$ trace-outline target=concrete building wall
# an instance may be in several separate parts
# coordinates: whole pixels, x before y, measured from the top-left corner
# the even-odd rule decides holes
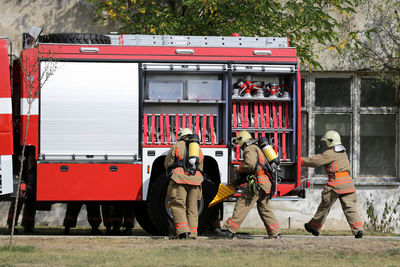
[[[107,34],[113,29],[93,24],[94,11],[88,3],[84,0],[57,0],[53,1],[43,0],[32,0],[28,1],[20,0],[0,0],[0,36],[8,36],[13,40],[15,48],[20,49],[22,42],[22,33],[29,31],[31,26],[43,27],[43,33],[72,32]]]

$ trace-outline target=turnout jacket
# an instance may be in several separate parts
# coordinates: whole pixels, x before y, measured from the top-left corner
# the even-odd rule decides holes
[[[326,186],[332,187],[335,192],[339,194],[345,194],[355,192],[356,190],[349,172],[350,172],[350,164],[347,155],[345,151],[339,152],[335,152],[333,147],[320,154],[315,155],[311,157],[302,158],[301,165],[311,167],[316,167],[324,165],[325,169],[327,173],[328,180]]]
[[[180,161],[185,165],[186,157],[186,145],[185,141],[179,141],[173,145],[170,149],[165,159],[164,164],[166,170],[172,168],[172,174],[171,179],[179,184],[200,185],[203,180],[203,176],[201,172],[199,172],[203,170],[203,163],[204,157],[202,152],[200,149],[199,158],[199,164],[198,169],[194,175],[192,175],[184,170],[184,168],[180,166],[176,166],[176,163]]]
[[[271,189],[271,182],[268,175],[265,172],[260,165],[264,165],[267,159],[265,158],[264,154],[258,146],[254,144],[251,144],[246,147],[243,152],[243,161],[240,166],[238,170],[240,174],[252,174],[256,175],[258,179],[258,183],[261,189],[265,190],[265,193],[269,194]]]

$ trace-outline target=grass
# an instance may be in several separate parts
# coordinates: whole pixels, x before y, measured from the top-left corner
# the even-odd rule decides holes
[[[13,246],[11,249],[11,251],[9,250],[9,246],[8,245],[6,246],[0,247],[0,252],[7,251],[7,252],[19,252],[26,253],[31,252],[36,248],[33,246]]]
[[[248,266],[351,266],[400,266],[400,240],[390,240],[366,239],[359,240],[335,238],[325,239],[313,237],[308,239],[284,238],[280,240],[258,239],[235,239],[231,240],[215,239],[180,240],[127,238],[119,239],[105,238],[101,236],[84,238],[90,234],[90,228],[81,228],[71,229],[71,235],[76,235],[80,237],[60,237],[64,228],[58,227],[38,227],[35,234],[43,237],[31,236],[16,236],[12,250],[8,249],[8,236],[0,237],[0,267],[17,266],[162,266]],[[302,229],[282,229],[283,235],[310,235]],[[242,228],[241,233],[255,235],[265,235],[265,229]],[[342,236],[351,236],[351,231],[322,231],[321,235]],[[147,235],[142,229],[134,229],[134,235],[140,236]],[[0,228],[0,234],[6,234],[7,228]],[[368,233],[368,235],[382,235],[382,233]],[[383,234],[396,237],[400,234]],[[16,228],[22,233],[23,228]]]
[[[8,250],[8,239],[5,235],[0,240],[0,267],[11,266],[121,266],[193,266],[263,266],[267,265],[278,266],[350,266],[400,266],[400,241],[392,240],[379,240],[365,239],[361,240],[349,239],[322,239],[318,238],[300,239],[293,238],[277,240],[257,239],[235,239],[231,240],[211,239],[186,240],[148,239],[131,238],[127,239],[112,239],[101,237],[95,237],[85,238],[85,235],[90,235],[90,228],[77,228],[72,230],[71,234],[81,236],[65,238],[44,236],[40,238],[28,236],[17,236],[14,240],[12,251]],[[63,228],[47,227],[38,227],[36,235],[61,235]],[[256,235],[265,235],[265,229],[242,228],[240,232]],[[350,236],[351,231],[323,231],[321,235]],[[305,231],[301,229],[283,229],[283,235],[305,235]],[[134,229],[134,235],[147,235],[142,229]],[[0,233],[5,233],[7,228],[0,228]],[[367,233],[372,236],[379,233]],[[396,234],[389,234],[393,236],[400,236]],[[17,228],[21,233],[22,228]]]
[[[347,266],[351,265],[360,266],[399,266],[400,258],[400,241],[326,239],[295,239],[269,240],[265,239],[251,240],[239,240],[203,239],[193,240],[111,239],[101,237],[92,239],[78,238],[43,238],[21,237],[16,239],[14,248],[11,252],[5,245],[0,250],[0,266],[30,265],[41,266],[176,266],[216,266],[220,267],[229,266],[264,266],[268,265],[277,266]],[[4,238],[0,240],[0,245],[8,240]]]

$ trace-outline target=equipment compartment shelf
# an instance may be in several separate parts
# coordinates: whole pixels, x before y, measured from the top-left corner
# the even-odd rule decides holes
[[[233,95],[232,100],[255,101],[291,101],[291,98],[279,98],[261,97],[234,97]]]
[[[237,127],[239,128],[234,128],[231,130],[236,131],[240,131],[245,130],[251,132],[255,131],[268,133],[279,132],[292,132],[293,130],[294,129],[280,128],[257,128],[251,127],[247,128],[243,128]]]
[[[184,100],[152,100],[146,99],[145,98],[144,103],[155,103],[174,104],[224,104],[227,102],[224,100]]]

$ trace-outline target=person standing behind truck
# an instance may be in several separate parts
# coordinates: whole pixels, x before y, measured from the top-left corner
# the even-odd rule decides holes
[[[272,184],[271,183],[270,178],[261,166],[265,164],[266,160],[264,154],[256,144],[257,140],[253,139],[249,132],[245,131],[240,131],[235,139],[235,143],[239,145],[243,151],[243,161],[237,170],[235,168],[235,173],[239,175],[245,175],[252,178],[247,180],[247,188],[237,200],[234,209],[233,214],[225,223],[221,229],[216,228],[216,234],[221,237],[228,238],[233,238],[243,222],[245,218],[255,203],[257,202],[257,210],[267,230],[269,238],[280,238],[281,233],[279,224],[274,214],[271,209],[269,201],[270,197]],[[233,182],[234,186],[240,185],[242,180],[240,178]],[[256,190],[252,189],[255,184]]]
[[[312,219],[307,223],[304,226],[306,230],[315,236],[319,236],[321,228],[332,206],[336,201],[339,198],[344,213],[355,238],[363,238],[363,225],[357,209],[357,201],[356,190],[349,172],[350,172],[350,164],[347,156],[345,147],[342,145],[340,135],[335,131],[327,131],[321,140],[326,144],[327,149],[321,154],[314,155],[313,157],[306,157],[301,159],[301,166],[316,167],[324,165],[326,171],[328,175],[328,180],[324,187],[322,194],[322,199],[316,213]]]
[[[65,215],[63,225],[65,228],[62,234],[68,235],[70,232],[70,228],[76,227],[78,216],[82,206],[84,204],[86,205],[87,213],[87,218],[89,223],[91,227],[91,233],[95,235],[99,235],[103,233],[98,229],[102,221],[100,213],[100,205],[96,203],[86,202],[87,203],[79,202],[68,202]]]
[[[203,180],[202,169],[203,171],[203,161],[204,157],[196,140],[197,135],[193,135],[193,132],[189,128],[184,128],[179,132],[177,141],[170,149],[165,159],[164,163],[165,169],[171,173],[171,179],[168,186],[167,194],[170,204],[172,216],[175,224],[175,228],[179,239],[194,239],[197,237],[198,217],[198,201],[202,198],[201,184]],[[193,144],[194,150],[190,151],[192,142],[198,145]],[[195,161],[190,161],[196,157]]]

